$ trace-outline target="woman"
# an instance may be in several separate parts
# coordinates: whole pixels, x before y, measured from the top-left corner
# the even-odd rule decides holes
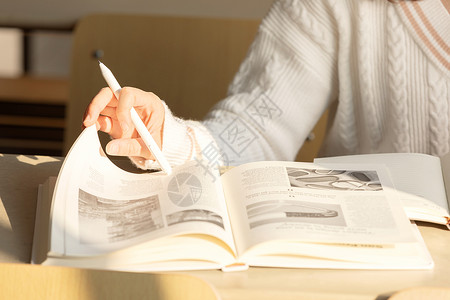
[[[322,156],[385,152],[420,152],[441,156],[449,151],[450,55],[450,0],[395,1],[381,0],[280,0],[275,2],[262,24],[245,60],[230,86],[228,97],[214,107],[202,122],[180,120],[173,116],[168,108],[156,95],[133,88],[123,88],[119,103],[108,88],[102,89],[87,108],[84,127],[96,123],[99,129],[109,133],[114,139],[106,146],[109,154],[130,156],[141,169],[156,167],[148,150],[140,141],[130,121],[129,110],[133,105],[171,163],[176,165],[190,159],[216,159],[209,150],[214,149],[220,156],[221,163],[233,165],[256,160],[293,160],[310,131],[325,110],[330,107],[329,128],[322,149]]]

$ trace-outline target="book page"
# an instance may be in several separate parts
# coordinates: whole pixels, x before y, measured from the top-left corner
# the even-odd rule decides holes
[[[45,183],[39,185],[38,192],[38,197],[36,205],[35,228],[34,226],[33,242],[32,246],[31,263],[38,264],[44,261],[46,257],[48,251],[49,241],[48,231],[50,219],[50,207],[51,203],[47,200],[50,199],[53,191],[50,187],[54,187],[56,181],[56,177],[49,177]]]
[[[444,183],[445,187],[446,195],[450,195],[450,153],[448,153],[441,158],[441,166]],[[447,208],[450,208],[450,201],[448,196],[446,200],[447,206]],[[450,209],[447,209],[447,211],[450,211]]]
[[[160,172],[137,174],[126,172],[112,163],[102,150],[95,127],[90,127],[84,131],[74,145],[65,161],[58,179],[54,200],[52,227],[51,251],[59,254],[76,256],[101,254],[121,249],[159,238],[184,234],[211,235],[221,240],[234,249],[233,240],[225,202],[223,196],[221,182],[219,178],[205,176],[204,169],[194,161],[174,169],[171,175]]]
[[[357,169],[349,165],[337,165],[330,168],[325,168],[316,164],[288,162],[260,162],[243,165],[230,170],[222,176],[238,253],[241,254],[246,250],[260,243],[278,240],[302,242],[324,243],[391,244],[399,242],[411,242],[415,241],[409,222],[400,203],[393,194],[396,191],[389,187],[389,178],[385,169],[367,164]]]
[[[427,221],[444,224],[448,221],[445,217],[449,217],[449,209],[442,174],[440,158],[434,156],[415,153],[388,153],[382,154],[354,155],[316,159],[315,163],[372,163],[383,164],[388,168],[394,187],[398,190],[404,207],[409,218],[413,220]]]

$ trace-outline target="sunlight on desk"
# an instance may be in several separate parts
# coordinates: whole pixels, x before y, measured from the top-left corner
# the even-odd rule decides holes
[[[28,164],[33,165],[37,165],[41,163],[55,162],[59,161],[58,159],[50,157],[36,156],[30,156],[22,155],[18,155],[17,158],[18,161]]]
[[[418,288],[412,288],[408,289],[395,293],[388,299],[391,300],[412,300],[433,299],[446,300],[450,300],[450,288],[425,287]]]
[[[2,283],[0,293],[1,299],[80,299],[90,300],[105,299],[111,300],[118,299],[159,299],[163,300],[178,299],[207,299],[218,299],[213,289],[203,281],[192,276],[176,274],[153,274],[87,270],[59,267],[49,267],[29,265],[7,264],[0,264],[0,279]]]

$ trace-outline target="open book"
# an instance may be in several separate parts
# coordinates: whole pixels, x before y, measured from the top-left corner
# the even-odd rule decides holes
[[[397,191],[408,217],[412,220],[429,222],[444,225],[450,229],[450,219],[449,200],[447,195],[450,195],[450,154],[440,158],[430,155],[415,153],[386,153],[384,154],[370,154],[341,156],[316,159],[315,162],[320,163],[343,163],[347,164],[352,163],[356,164],[365,163],[382,164],[386,166],[392,180],[393,185]]]
[[[408,219],[384,167],[375,165],[342,165],[330,167],[311,163],[285,162],[255,162],[233,168],[221,175],[215,166],[206,166],[202,160],[194,160],[176,168],[170,176],[161,172],[138,174],[126,172],[112,163],[102,150],[95,127],[89,127],[83,131],[66,157],[57,179],[51,178],[41,186],[39,192],[32,263],[88,268],[139,271],[212,269],[237,270],[252,266],[310,268],[391,269],[428,269],[433,267],[433,262],[416,226]]]

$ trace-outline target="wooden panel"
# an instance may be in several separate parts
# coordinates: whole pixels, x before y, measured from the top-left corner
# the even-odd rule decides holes
[[[65,124],[64,119],[54,118],[38,117],[20,116],[16,116],[6,115],[0,114],[0,125],[26,126],[41,126],[55,128],[64,128]]]
[[[42,78],[25,76],[18,78],[0,78],[0,99],[9,101],[13,100],[17,102],[34,103],[66,104],[68,97],[68,79],[50,78]]]
[[[11,100],[8,102],[0,101],[0,153],[27,154],[55,155],[59,156],[62,155],[64,131],[65,127],[65,105],[57,104],[49,104],[17,102]]]
[[[17,0],[13,1],[2,1],[0,12],[0,26],[15,26],[27,28],[43,28],[62,29],[71,28],[76,21],[85,15],[100,12],[130,13],[134,12],[138,12],[142,14],[193,16],[237,18],[260,18],[264,16],[269,8],[273,0],[229,0],[223,1],[187,0],[138,0],[116,1],[103,0],[89,1],[52,1],[44,2],[32,0]]]

